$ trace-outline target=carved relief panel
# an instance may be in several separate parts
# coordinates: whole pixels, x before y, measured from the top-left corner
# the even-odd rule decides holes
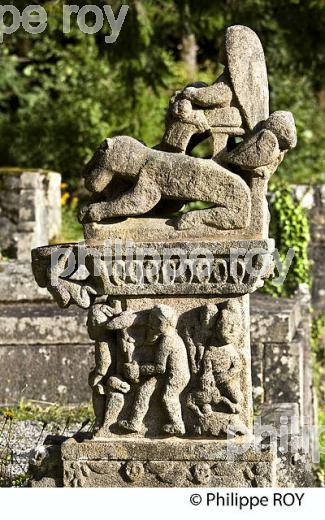
[[[111,300],[93,305],[89,311],[88,326],[90,335],[95,341],[95,366],[89,377],[96,418],[96,438],[104,438],[116,435],[159,436],[185,436],[222,438],[228,435],[242,435],[248,432],[250,422],[247,398],[249,394],[249,353],[247,320],[243,297],[219,301],[201,299],[201,305],[188,309],[189,299],[178,300],[154,301],[137,300],[124,303],[124,310],[120,300]]]

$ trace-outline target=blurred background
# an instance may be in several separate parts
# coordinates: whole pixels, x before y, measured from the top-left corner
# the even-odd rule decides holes
[[[48,28],[40,35],[30,35],[22,29],[4,38],[4,43],[0,47],[1,71],[0,78],[0,166],[46,168],[59,171],[74,191],[78,184],[83,166],[99,143],[107,136],[127,134],[143,140],[149,146],[155,145],[161,139],[165,112],[171,92],[194,80],[213,82],[219,74],[218,52],[224,28],[235,23],[247,25],[257,32],[265,50],[269,75],[271,98],[271,111],[285,109],[293,112],[297,123],[299,143],[295,151],[289,154],[276,175],[294,182],[325,182],[325,0],[319,0],[162,0],[129,0],[129,10],[117,41],[110,45],[103,40],[111,31],[108,24],[96,35],[83,34],[78,28],[75,15],[71,17],[71,34],[62,34],[62,5],[69,2],[56,0],[30,3],[43,5],[48,14]],[[73,1],[77,5],[111,5],[115,14],[119,12],[122,1]],[[21,10],[31,2],[15,0],[14,5]]]

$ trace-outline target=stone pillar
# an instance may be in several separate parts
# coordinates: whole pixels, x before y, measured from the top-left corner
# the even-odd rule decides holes
[[[61,192],[60,188],[61,174],[39,170],[7,169],[1,168],[0,173],[0,259],[2,253],[5,257],[22,261],[30,261],[30,249],[46,244],[60,234],[61,222]]]
[[[88,333],[95,342],[95,365],[89,376],[96,422],[91,438],[71,438],[61,445],[62,481],[64,486],[273,486],[276,482],[276,453],[272,447],[262,449],[252,434],[253,415],[250,352],[249,295],[262,285],[272,268],[273,241],[268,239],[267,180],[296,141],[294,122],[291,113],[279,112],[269,115],[267,76],[263,50],[256,34],[246,27],[234,26],[227,29],[224,40],[225,72],[212,86],[197,84],[177,93],[171,100],[163,142],[152,150],[133,138],[119,137],[105,140],[84,171],[86,188],[96,194],[96,200],[80,211],[79,218],[84,225],[85,243],[43,247],[33,250],[33,269],[37,284],[48,289],[62,308],[74,304],[88,309]],[[228,134],[227,145],[221,154],[214,150],[213,159],[199,159],[186,154],[190,142],[219,134]],[[242,141],[235,146],[232,136],[242,136]]]

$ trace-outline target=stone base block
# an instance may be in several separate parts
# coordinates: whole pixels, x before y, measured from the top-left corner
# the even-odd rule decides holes
[[[151,439],[121,438],[109,440],[86,440],[79,442],[72,438],[62,443],[60,462],[56,451],[57,462],[56,469],[46,460],[51,472],[41,472],[42,478],[33,480],[33,487],[39,487],[61,485],[65,487],[227,487],[271,487],[276,485],[276,469],[277,459],[276,452],[268,448],[261,451],[258,446],[241,439],[227,441],[181,439],[175,438],[165,439]],[[59,475],[62,470],[62,481]]]

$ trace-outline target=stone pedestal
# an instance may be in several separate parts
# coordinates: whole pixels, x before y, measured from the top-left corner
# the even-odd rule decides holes
[[[135,436],[117,437],[100,441],[78,434],[75,439],[49,438],[45,441],[46,446],[36,452],[30,468],[33,475],[32,487],[187,487],[275,487],[279,482],[278,475],[280,462],[274,445],[262,445],[253,437],[244,437],[231,440],[186,439],[172,438],[155,440],[147,438],[140,439]],[[285,479],[285,467],[280,476]]]
[[[207,485],[230,486],[273,485],[275,481],[276,451],[260,452],[251,437],[253,418],[250,347],[249,294],[264,282],[261,273],[267,276],[272,265],[273,240],[253,241],[177,242],[160,243],[136,242],[130,255],[130,244],[107,242],[43,247],[33,251],[34,274],[39,285],[47,287],[61,306],[73,303],[89,308],[88,323],[90,338],[95,340],[95,367],[88,380],[92,389],[96,423],[93,440],[63,442],[60,453],[64,486],[178,486]],[[123,474],[128,470],[141,472],[139,478]],[[47,485],[46,477],[34,485]],[[153,279],[152,268],[157,270]],[[155,257],[156,264],[149,263]]]
[[[276,485],[276,455],[269,449],[259,452],[253,441],[248,445],[243,445],[243,439],[230,442],[224,441],[181,439],[141,439],[121,438],[107,441],[86,441],[79,443],[74,440],[68,440],[62,445],[61,452],[63,463],[63,481],[65,487],[192,487],[196,486],[223,487],[271,487]]]

